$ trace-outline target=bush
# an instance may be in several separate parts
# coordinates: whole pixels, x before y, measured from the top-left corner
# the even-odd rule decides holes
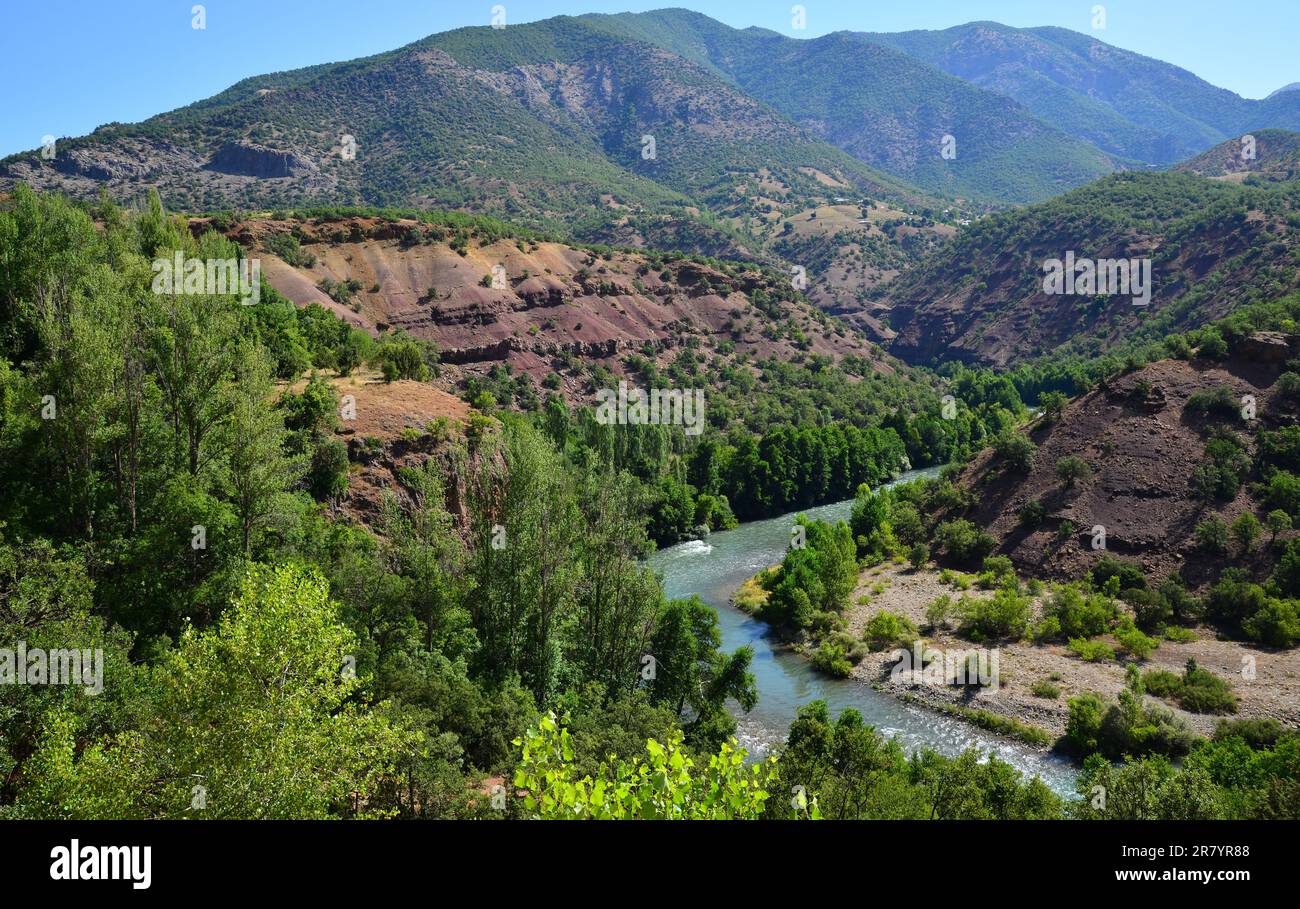
[[[1265,490],[1264,496],[1267,507],[1284,512],[1293,519],[1300,519],[1300,477],[1284,471],[1276,471],[1269,480]]]
[[[1205,714],[1235,713],[1237,709],[1237,701],[1228,683],[1223,679],[1197,666],[1194,660],[1189,659],[1183,678],[1183,686],[1179,696],[1179,701],[1184,708],[1191,712]]]
[[[1073,488],[1078,482],[1088,479],[1092,474],[1091,468],[1083,459],[1076,456],[1067,456],[1058,460],[1056,466],[1057,477],[1067,489]]]
[[[847,678],[851,671],[851,664],[843,647],[836,643],[824,642],[813,655],[811,661],[814,667],[820,671],[835,678]]]
[[[1069,699],[1068,704],[1068,716],[1065,736],[1069,744],[1078,752],[1085,755],[1097,752],[1100,747],[1101,729],[1106,707],[1101,698],[1094,693],[1086,693]]]
[[[1160,669],[1154,669],[1143,674],[1143,684],[1146,692],[1155,697],[1175,699],[1182,688],[1182,677],[1176,673]]]
[[[1045,518],[1047,513],[1046,508],[1041,501],[1035,499],[1027,502],[1018,510],[1017,515],[1020,525],[1031,528],[1039,526]]]
[[[946,627],[953,612],[953,605],[950,596],[942,595],[926,606],[926,620],[931,628]]]
[[[998,438],[994,444],[994,449],[997,456],[1003,460],[1008,471],[1024,474],[1028,474],[1032,468],[1037,448],[1033,442],[1025,435],[1018,433],[1009,433]]]
[[[1045,611],[1046,615],[1055,617],[1059,624],[1059,634],[1068,638],[1090,638],[1107,632],[1116,614],[1115,603],[1104,594],[1096,593],[1085,594],[1075,584],[1060,587],[1053,595]]]
[[[1231,738],[1239,738],[1254,750],[1261,750],[1274,748],[1284,729],[1274,718],[1251,718],[1238,720],[1220,720],[1212,736],[1213,741],[1221,741]]]
[[[872,649],[877,651],[901,647],[910,647],[919,638],[919,632],[913,623],[903,615],[886,610],[882,610],[871,617],[864,630],[863,638]]]
[[[1153,696],[1176,701],[1189,712],[1204,714],[1236,713],[1237,702],[1229,684],[1223,679],[1197,666],[1195,660],[1189,659],[1183,676],[1164,670],[1154,670],[1141,676],[1144,690]]]
[[[943,549],[949,558],[960,565],[971,566],[980,564],[992,551],[996,545],[996,540],[988,534],[979,530],[970,521],[958,519],[938,525],[935,532],[935,540]]]
[[[1186,410],[1219,419],[1239,419],[1241,411],[1241,403],[1235,390],[1230,387],[1221,385],[1214,388],[1198,391],[1189,396],[1186,406]]]
[[[928,562],[930,558],[930,550],[928,546],[923,543],[916,543],[909,551],[909,563],[914,570],[918,570],[924,567]]]
[[[1119,694],[1118,703],[1107,707],[1098,695],[1089,693],[1070,699],[1065,741],[1082,756],[1098,752],[1113,760],[1125,755],[1138,756],[1155,753],[1170,756],[1187,755],[1197,740],[1193,732],[1167,708],[1145,704],[1142,699],[1144,682],[1134,666],[1130,666],[1127,673],[1129,686]]]
[[[1214,554],[1226,554],[1228,549],[1229,529],[1223,518],[1217,515],[1213,515],[1196,526],[1194,533],[1195,542],[1202,550]]]
[[[1099,590],[1104,589],[1110,578],[1115,577],[1119,579],[1118,589],[1146,589],[1147,582],[1140,566],[1116,558],[1108,553],[1104,555],[1093,567],[1090,573],[1091,582]]]
[[[1073,638],[1068,641],[1068,649],[1084,660],[1090,662],[1099,662],[1113,660],[1116,656],[1114,649],[1102,641],[1094,641],[1078,638]]]
[[[1269,598],[1262,607],[1242,623],[1243,630],[1250,639],[1280,648],[1290,648],[1300,644],[1300,610],[1296,600],[1285,600]]]
[[[1145,634],[1131,624],[1121,628],[1115,632],[1115,636],[1123,648],[1135,658],[1140,661],[1146,660],[1149,656],[1159,645],[1158,640]]]
[[[1013,587],[1003,587],[995,592],[991,598],[979,599],[963,596],[957,608],[962,634],[975,641],[990,638],[1010,638],[1017,639],[1026,635],[1031,613],[1031,599],[1020,594]]]
[[[1047,699],[1057,699],[1060,694],[1060,688],[1048,680],[1039,680],[1031,687],[1032,694],[1036,697]]]

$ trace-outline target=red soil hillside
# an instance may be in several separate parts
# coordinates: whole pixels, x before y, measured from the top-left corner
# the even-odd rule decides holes
[[[964,471],[959,482],[973,491],[975,503],[966,516],[998,538],[998,551],[1010,556],[1019,569],[1038,576],[1077,577],[1104,554],[1092,548],[1094,526],[1105,527],[1107,552],[1139,563],[1150,577],[1163,578],[1187,562],[1183,575],[1190,584],[1202,584],[1224,566],[1197,549],[1192,538],[1196,525],[1215,512],[1230,522],[1248,509],[1263,515],[1247,481],[1233,501],[1205,505],[1192,495],[1192,473],[1204,460],[1210,422],[1204,414],[1187,409],[1188,398],[1195,392],[1227,385],[1237,399],[1249,394],[1257,398],[1257,420],[1220,423],[1244,442],[1252,459],[1258,433],[1296,422],[1296,406],[1283,401],[1274,386],[1283,366],[1260,357],[1217,364],[1168,360],[1152,364],[1072,401],[1059,420],[1049,425],[1040,420],[1030,433],[1038,449],[1028,476],[1009,471],[991,449],[984,452]],[[1093,475],[1066,490],[1055,472],[1059,459],[1077,455],[1089,464]],[[1048,516],[1036,527],[1022,526],[1017,512],[1030,501],[1042,502]],[[1072,533],[1060,531],[1067,521],[1075,528]],[[1262,546],[1255,558],[1270,558]],[[1279,355],[1289,354],[1284,344]]]
[[[757,358],[797,359],[811,352],[836,359],[847,354],[873,358],[882,372],[893,371],[863,338],[801,301],[790,299],[788,279],[759,269],[726,271],[683,259],[657,262],[642,254],[618,252],[605,256],[557,243],[504,240],[484,244],[471,237],[459,253],[431,227],[412,221],[347,218],[324,221],[252,220],[235,225],[227,233],[261,258],[264,277],[275,289],[300,306],[316,302],[371,332],[398,328],[438,344],[451,373],[482,371],[503,362],[538,379],[554,371],[554,358],[571,355],[594,360],[621,375],[623,354],[649,356],[662,366],[669,365],[690,342],[701,359],[711,361],[721,344]],[[291,265],[266,248],[278,234],[295,233],[312,265]],[[345,306],[322,290],[322,279],[336,284],[351,281],[356,289]],[[492,287],[493,268],[504,267],[504,286]],[[751,298],[760,291],[771,300],[760,307]],[[584,389],[565,387],[566,397],[582,396]]]

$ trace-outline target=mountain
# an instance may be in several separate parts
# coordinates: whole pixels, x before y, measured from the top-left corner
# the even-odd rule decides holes
[[[745,234],[787,205],[798,211],[835,193],[917,201],[923,195],[816,138],[706,68],[639,40],[616,39],[572,18],[560,18],[505,29],[473,28],[444,33],[380,56],[243,80],[218,96],[134,125],[109,124],[87,137],[61,142],[51,163],[33,154],[5,159],[0,177],[85,196],[102,186],[119,195],[156,184],[170,205],[195,210],[286,206],[310,202],[456,208],[506,217],[515,222],[595,240],[617,226],[624,234],[654,232],[657,217],[692,220],[747,247]]]
[[[962,470],[958,483],[972,493],[964,516],[991,533],[1019,569],[1038,576],[1079,577],[1106,554],[1139,564],[1149,579],[1162,579],[1178,571],[1193,589],[1215,579],[1224,567],[1240,566],[1266,576],[1276,553],[1266,546],[1249,556],[1206,553],[1195,541],[1195,527],[1213,512],[1230,522],[1243,513],[1269,511],[1260,487],[1251,482],[1230,483],[1209,503],[1196,494],[1196,475],[1212,458],[1206,444],[1215,438],[1222,453],[1224,432],[1240,447],[1239,479],[1255,479],[1250,465],[1259,463],[1260,435],[1296,424],[1296,402],[1281,392],[1277,380],[1286,358],[1300,352],[1300,337],[1277,335],[1261,346],[1277,348],[1277,357],[1268,357],[1247,339],[1241,352],[1221,362],[1201,359],[1159,361],[1113,379],[1070,402],[1056,420],[1038,420],[1028,434],[1037,447],[1028,470],[1018,470],[989,448]],[[1225,388],[1230,403],[1252,394],[1257,402],[1257,421],[1225,420],[1196,405]],[[1092,469],[1069,489],[1063,486],[1055,470],[1058,459],[1081,457]],[[1093,548],[1094,527],[1105,527],[1105,552]]]
[[[1174,167],[1174,171],[1237,182],[1288,181],[1300,177],[1300,133],[1284,130],[1269,129],[1233,139]]]
[[[1184,69],[1106,44],[1090,36],[1056,27],[1018,29],[991,22],[975,22],[944,30],[863,34],[859,39],[899,50],[946,72],[1019,101],[1045,121],[1111,154],[1143,163],[1169,164],[1200,152],[1234,135],[1267,127],[1300,128],[1300,95],[1276,93],[1265,101],[1249,100],[1210,84]]]
[[[662,10],[649,13],[583,17],[606,31],[653,42],[681,56],[713,67],[749,94],[769,104],[811,132],[869,164],[940,195],[1003,203],[1040,200],[1114,170],[1116,162],[1090,144],[1049,125],[1017,102],[944,73],[901,52],[866,42],[847,32],[808,40],[794,39],[761,29],[736,30],[688,10]],[[955,138],[955,156],[944,157],[944,136]]]
[[[1300,90],[1300,82],[1293,82],[1276,90],[1267,96],[1267,100],[1273,98],[1286,92]]]
[[[1138,341],[1196,327],[1248,302],[1274,298],[1300,285],[1300,183],[1253,187],[1181,173],[1126,173],[1111,176],[1045,203],[980,219],[941,249],[879,291],[879,304],[893,333],[889,350],[911,363],[952,359],[997,366],[1015,365],[1049,355],[1099,355]],[[1066,259],[1071,252],[1077,260],[1132,259],[1150,259],[1152,287],[1149,305],[1135,306],[1131,295],[1045,294],[1046,263]]]

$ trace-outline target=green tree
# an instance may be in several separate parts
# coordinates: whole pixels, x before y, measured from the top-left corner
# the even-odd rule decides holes
[[[346,670],[356,651],[356,638],[340,622],[323,577],[296,567],[253,568],[239,598],[211,632],[188,631],[144,685],[137,723],[130,729],[77,747],[80,725],[68,711],[52,712],[17,805],[23,816],[59,818],[323,818],[373,814],[366,800],[404,752],[419,746],[416,734],[388,719],[383,706],[366,704],[362,681]]]

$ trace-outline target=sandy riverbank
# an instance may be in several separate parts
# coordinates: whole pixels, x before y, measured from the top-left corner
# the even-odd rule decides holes
[[[1089,663],[1072,654],[1063,643],[999,642],[974,643],[958,636],[953,629],[928,629],[925,608],[939,596],[985,598],[993,594],[973,587],[963,592],[943,582],[937,569],[912,570],[906,566],[888,563],[862,572],[844,615],[847,633],[860,640],[867,623],[874,614],[886,610],[907,616],[921,631],[929,647],[956,650],[998,646],[999,650],[999,684],[997,689],[919,684],[890,678],[896,661],[888,650],[869,654],[852,669],[852,676],[890,694],[939,709],[952,706],[992,713],[1043,730],[1054,739],[1065,733],[1070,697],[1092,691],[1112,702],[1125,685],[1125,659]],[[1272,718],[1289,727],[1300,728],[1300,649],[1282,651],[1217,638],[1215,630],[1199,626],[1194,640],[1179,642],[1164,640],[1140,667],[1145,671],[1158,668],[1180,673],[1189,658],[1230,682],[1240,705],[1236,718]],[[1223,717],[1190,713],[1171,703],[1160,700],[1199,733],[1208,736]],[[1056,698],[1038,697],[1031,688],[1044,679],[1060,690]],[[1247,680],[1242,669],[1252,657],[1256,677]],[[1036,598],[1033,607],[1036,621],[1046,596]],[[742,598],[751,584],[737,592]],[[1108,635],[1100,640],[1116,645]]]

